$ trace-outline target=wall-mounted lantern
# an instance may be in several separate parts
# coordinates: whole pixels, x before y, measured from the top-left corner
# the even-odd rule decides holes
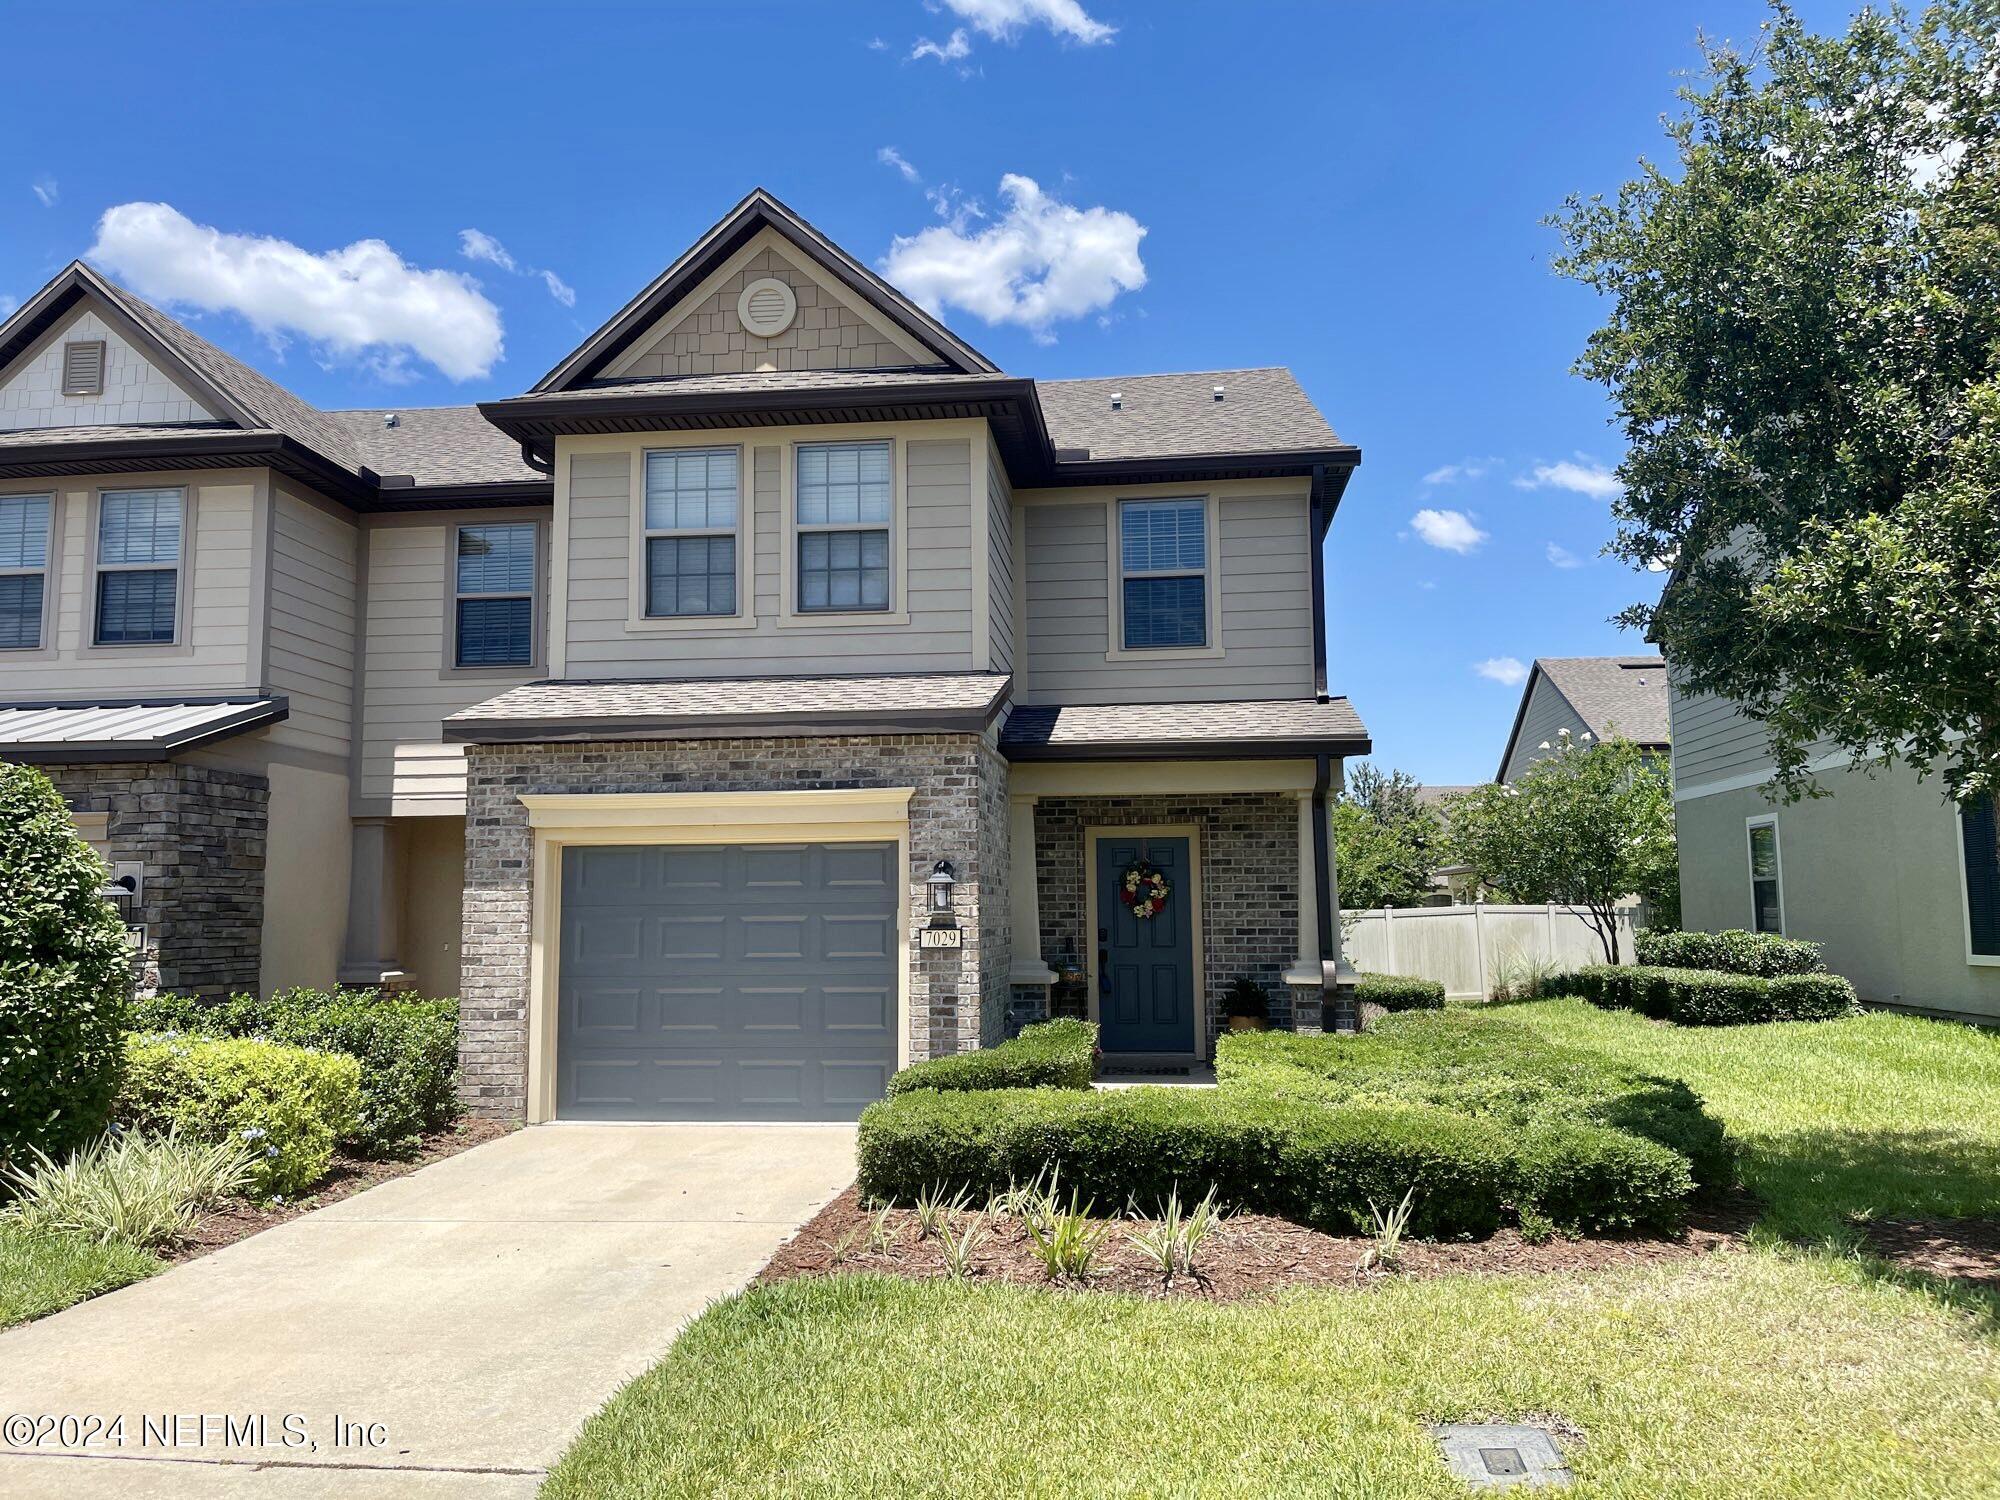
[[[953,866],[949,860],[938,860],[926,881],[927,905],[934,925],[941,925],[942,920],[950,918],[953,912],[953,890],[956,884]]]

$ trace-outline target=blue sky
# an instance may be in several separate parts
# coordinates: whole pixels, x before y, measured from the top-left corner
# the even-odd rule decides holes
[[[187,288],[174,305],[208,336],[323,406],[458,404],[524,390],[750,188],[765,184],[861,258],[917,279],[956,329],[1010,372],[1051,378],[1287,363],[1341,434],[1365,452],[1329,543],[1330,677],[1371,725],[1379,759],[1441,784],[1492,776],[1519,692],[1478,664],[1644,649],[1606,621],[1653,583],[1595,555],[1610,529],[1600,473],[1619,458],[1603,394],[1567,373],[1600,309],[1547,269],[1555,237],[1539,223],[1571,191],[1612,191],[1662,139],[1658,120],[1702,33],[1749,40],[1763,12],[1747,0],[1542,4],[1143,5],[1120,0],[887,0],[880,4],[163,6],[12,6],[7,25],[14,68],[0,183],[0,310],[94,247],[127,285]],[[1808,22],[1835,29],[1849,7],[1803,3]]]

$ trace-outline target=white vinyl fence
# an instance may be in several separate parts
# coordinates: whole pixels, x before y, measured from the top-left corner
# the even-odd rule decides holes
[[[1342,912],[1342,924],[1347,960],[1358,970],[1442,980],[1449,998],[1486,999],[1508,966],[1526,961],[1571,969],[1605,962],[1600,938],[1585,911],[1562,906],[1481,904]],[[1620,961],[1633,963],[1635,906],[1617,912]]]

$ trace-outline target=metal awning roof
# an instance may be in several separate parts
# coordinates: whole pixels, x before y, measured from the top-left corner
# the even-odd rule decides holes
[[[186,698],[0,705],[0,759],[34,763],[65,763],[91,761],[159,761],[181,751],[280,721],[288,715],[288,700],[281,696],[255,698],[241,696],[225,699]]]

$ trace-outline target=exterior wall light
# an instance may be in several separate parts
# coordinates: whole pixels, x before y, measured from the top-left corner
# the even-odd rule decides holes
[[[953,866],[949,860],[938,860],[926,881],[927,905],[935,924],[944,919],[949,918],[953,911],[953,890],[956,882]]]

